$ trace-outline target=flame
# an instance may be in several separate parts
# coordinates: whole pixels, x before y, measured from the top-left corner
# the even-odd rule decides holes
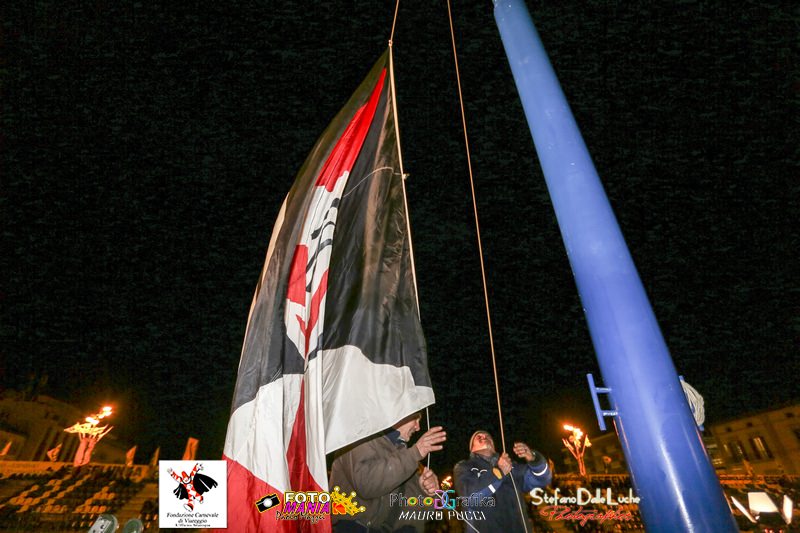
[[[85,421],[93,426],[97,426],[102,419],[109,416],[114,412],[111,406],[103,406],[100,411],[100,412],[86,416]]]

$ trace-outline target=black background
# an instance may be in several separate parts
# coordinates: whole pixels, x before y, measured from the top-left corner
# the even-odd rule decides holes
[[[3,384],[21,390],[32,375],[49,377],[44,392],[91,410],[108,401],[117,407],[114,436],[138,446],[141,462],[160,444],[163,458],[180,458],[187,436],[200,438],[200,457],[220,457],[249,306],[277,211],[308,150],[387,45],[394,9],[390,1],[177,3],[156,8],[145,2],[93,1],[69,6],[35,1],[3,8],[1,274]],[[798,9],[782,2],[685,1],[649,6],[636,2],[579,1],[529,2],[531,12],[613,206],[679,372],[704,395],[709,422],[798,399],[800,320],[798,316]],[[559,455],[561,425],[568,420],[598,434],[584,375],[598,369],[563,245],[488,1],[466,1],[453,7],[487,273],[507,439],[522,439],[552,455]],[[394,39],[399,111],[422,313],[437,404],[431,411],[432,423],[445,425],[451,439],[433,465],[442,472],[467,453],[467,438],[475,428],[498,429],[475,232],[445,2],[407,2],[401,5]]]

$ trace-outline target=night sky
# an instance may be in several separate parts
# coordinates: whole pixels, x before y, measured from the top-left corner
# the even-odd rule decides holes
[[[386,47],[395,6],[388,1],[198,3],[181,1],[165,7],[99,0],[66,7],[38,1],[2,8],[2,114],[0,350],[4,387],[23,389],[31,374],[49,377],[43,392],[91,410],[108,401],[118,407],[113,436],[138,446],[141,462],[160,444],[163,458],[179,458],[187,436],[199,437],[201,458],[220,458],[249,307],[277,212],[295,174],[317,138]],[[800,345],[798,126],[798,9],[785,2],[685,1],[647,7],[637,2],[577,1],[529,2],[530,9],[614,209],[679,372],[704,396],[709,422],[799,399]],[[561,424],[569,420],[598,435],[584,374],[599,371],[561,238],[488,0],[454,4],[455,24],[483,240],[507,437],[525,440],[549,454],[559,455]],[[433,462],[442,471],[467,454],[467,438],[476,428],[498,429],[476,240],[445,2],[403,2],[394,40],[400,122],[422,315],[437,403],[430,416],[449,431],[449,446]]]

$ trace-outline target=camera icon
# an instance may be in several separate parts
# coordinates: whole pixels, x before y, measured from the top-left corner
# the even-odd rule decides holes
[[[265,496],[255,502],[255,504],[259,512],[262,513],[280,504],[280,498],[274,493]]]

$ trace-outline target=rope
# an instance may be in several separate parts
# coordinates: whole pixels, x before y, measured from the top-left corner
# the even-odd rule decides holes
[[[457,84],[468,169],[474,216],[475,220],[485,306],[488,328],[492,364],[494,379],[501,440],[503,453],[506,453],[506,446],[497,367],[492,324],[481,236],[471,159],[461,83],[451,6],[450,0],[447,0],[448,15]],[[509,473],[513,485],[522,523],[526,533],[528,529],[518,490],[512,473]]]
[[[388,42],[389,50],[389,73],[393,118],[398,156],[398,160],[400,168],[406,227],[408,238],[410,261],[415,298],[417,309],[418,319],[420,319],[420,309],[417,284],[417,280],[412,238],[406,189],[405,183],[407,176],[404,170],[400,138],[396,96],[395,78],[393,56],[393,39],[399,8],[400,0],[396,0],[396,4],[390,37]],[[425,407],[427,430],[430,430],[430,419],[429,408]],[[430,468],[431,454],[427,454],[427,468]]]
[[[502,446],[504,453],[506,449],[498,377],[491,316],[489,302],[481,235],[477,207],[471,158],[461,85],[451,9],[450,0],[447,0],[448,14],[449,20],[459,99],[466,152],[474,216],[475,220],[484,297],[487,319],[492,363],[493,369]]]
[[[399,8],[399,1],[401,0],[397,0],[394,15],[389,41],[389,47],[391,48],[393,40],[396,24]]]
[[[411,267],[415,298],[417,307],[418,318],[420,318],[420,310],[418,294],[417,281],[410,220],[408,214],[409,210],[408,205],[405,182],[407,176],[404,171],[400,138],[396,99],[395,80],[393,62],[393,43],[390,39],[389,47],[390,91],[391,89],[393,116],[399,164],[400,168],[404,207],[409,246],[409,250]],[[399,0],[397,0],[397,5],[399,5]]]

